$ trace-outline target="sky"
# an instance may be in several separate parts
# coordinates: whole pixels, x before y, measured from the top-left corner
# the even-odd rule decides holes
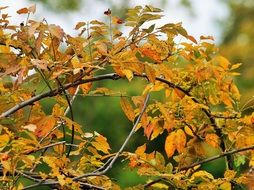
[[[216,43],[219,43],[221,38],[221,31],[219,25],[217,21],[222,20],[228,16],[228,11],[226,7],[222,4],[220,0],[191,0],[195,16],[191,16],[190,12],[185,8],[179,5],[179,0],[168,0],[166,7],[160,7],[159,1],[153,0],[128,0],[131,6],[139,5],[143,5],[150,4],[156,7],[163,8],[165,16],[158,22],[155,23],[159,25],[171,22],[182,22],[184,27],[188,32],[191,35],[197,38],[202,35],[209,35],[214,36]],[[31,19],[36,19],[41,20],[44,18],[50,23],[59,25],[63,28],[65,32],[72,35],[75,33],[74,28],[77,22],[82,21],[87,21],[96,19],[101,20],[104,18],[103,12],[109,8],[110,8],[106,1],[91,0],[87,0],[85,5],[78,12],[62,13],[60,12],[56,13],[51,11],[44,7],[40,4],[37,4],[37,10],[35,14],[31,16]],[[8,10],[4,12],[8,12],[11,17],[12,15],[11,21],[18,24],[26,20],[26,15],[19,15],[15,12],[19,9],[31,5],[31,2],[24,0],[0,0],[0,6],[9,6]],[[114,0],[116,4],[120,1]]]

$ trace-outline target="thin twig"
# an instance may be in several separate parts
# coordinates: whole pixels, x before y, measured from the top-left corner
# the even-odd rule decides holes
[[[149,92],[146,96],[142,109],[137,119],[134,124],[132,129],[122,145],[119,150],[113,158],[106,167],[102,171],[98,172],[94,172],[81,175],[77,177],[73,178],[74,181],[79,179],[83,179],[81,178],[91,176],[97,175],[96,176],[105,174],[108,170],[112,168],[113,165],[117,159],[124,149],[126,145],[129,141],[131,137],[135,132],[137,126],[140,121],[143,114],[144,113],[147,106],[148,101],[150,96]]]

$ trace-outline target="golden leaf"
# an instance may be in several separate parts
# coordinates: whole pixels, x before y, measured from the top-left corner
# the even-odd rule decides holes
[[[0,135],[0,148],[5,147],[8,143],[10,139],[9,135],[5,134],[1,134],[3,135]]]
[[[145,65],[145,71],[147,75],[148,80],[153,83],[155,83],[156,79],[156,77],[155,70],[151,67],[153,66]]]
[[[123,72],[124,74],[128,80],[129,81],[131,81],[133,78],[133,72],[131,70],[127,69],[125,69],[121,70],[122,74]]]
[[[176,149],[175,138],[176,138],[176,134],[177,133],[173,132],[171,133],[167,136],[167,137],[165,141],[165,148],[164,146],[167,155],[169,159],[171,157],[172,157]]]
[[[106,154],[110,154],[109,153],[110,148],[106,138],[104,136],[100,135],[95,137],[95,141],[91,142],[91,143],[97,150],[101,151]]]
[[[179,153],[182,153],[185,147],[186,143],[186,136],[183,130],[182,129],[178,129],[176,132],[175,136],[175,140],[176,148]]]
[[[144,145],[138,147],[135,152],[135,154],[139,155],[140,156],[144,155],[146,148],[146,144],[142,144]]]
[[[189,135],[190,136],[194,137],[194,135],[191,129],[187,126],[185,126],[184,129],[185,133]]]
[[[135,118],[135,114],[132,106],[129,101],[128,101],[126,97],[121,97],[120,104],[122,108],[122,109],[129,120],[133,122]]]

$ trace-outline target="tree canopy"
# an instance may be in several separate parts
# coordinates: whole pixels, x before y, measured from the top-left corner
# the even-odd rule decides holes
[[[128,189],[163,189],[167,188],[182,189],[224,189],[243,188],[251,182],[250,173],[242,171],[242,166],[253,166],[254,130],[253,132],[254,114],[243,115],[244,106],[240,107],[239,103],[241,96],[233,77],[240,75],[237,71],[241,63],[231,63],[219,53],[218,48],[214,45],[212,36],[201,36],[197,40],[183,28],[181,23],[168,23],[159,27],[154,23],[162,17],[162,10],[149,5],[143,7],[139,6],[129,9],[125,20],[113,15],[110,8],[103,13],[109,22],[105,23],[97,20],[86,22],[78,22],[74,28],[79,32],[77,36],[67,35],[59,25],[48,23],[46,19],[38,21],[29,18],[36,12],[36,5],[20,9],[16,12],[24,17],[24,22],[17,26],[8,21],[7,7],[1,7],[0,34],[0,103],[0,153],[1,189],[28,189],[40,187],[64,189],[120,189],[119,184],[107,174],[113,169],[117,160],[127,162],[130,169],[136,171],[138,175],[147,177],[147,182]],[[128,135],[123,139],[117,139],[122,143],[117,151],[112,152],[110,139],[96,131],[88,132],[86,127],[76,122],[73,107],[73,102],[79,94],[95,97],[100,96],[118,96],[119,106],[131,124]],[[134,95],[116,92],[109,87],[95,85],[99,82],[109,80],[113,85],[122,80],[131,85],[141,81],[140,94]],[[141,133],[146,137],[146,142],[136,147],[131,151],[125,148],[135,133]],[[223,176],[217,176],[206,168],[205,164],[219,160],[222,162]],[[119,25],[129,29],[126,35],[119,30]],[[155,146],[149,147],[155,140],[163,150]],[[100,111],[106,116],[110,108]],[[107,126],[109,131],[112,126]]]

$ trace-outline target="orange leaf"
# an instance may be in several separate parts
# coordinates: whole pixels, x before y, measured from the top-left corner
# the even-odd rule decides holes
[[[135,114],[131,104],[130,103],[127,99],[126,97],[121,97],[120,104],[122,108],[122,109],[129,120],[133,122],[135,118]]]
[[[168,157],[168,158],[172,157],[176,149],[175,138],[176,138],[176,134],[177,133],[173,132],[171,133],[167,136],[167,137],[165,141],[165,150]]]
[[[52,116],[46,116],[37,123],[36,124],[37,127],[35,131],[35,135],[39,137],[43,137],[44,136],[54,127],[56,123],[56,119]]]
[[[220,141],[219,137],[215,134],[207,134],[205,138],[205,141],[212,146],[216,148],[217,147],[219,147]]]
[[[193,36],[189,35],[188,34],[188,39],[195,43],[196,45],[197,43],[197,42],[195,38]]]
[[[80,87],[85,95],[86,94],[87,94],[92,87],[93,83],[91,82],[87,83],[85,83],[80,85]]]
[[[138,147],[135,152],[135,154],[140,155],[138,156],[142,156],[145,152],[146,148],[146,144],[142,144],[144,145]]]
[[[177,130],[175,137],[176,147],[176,148],[179,153],[182,153],[185,147],[186,143],[186,136],[183,130],[181,129]]]
[[[22,8],[18,10],[17,13],[20,14],[25,14],[29,13],[29,10],[26,8]]]
[[[174,88],[174,92],[180,99],[184,98],[185,94],[183,92],[176,88]]]

